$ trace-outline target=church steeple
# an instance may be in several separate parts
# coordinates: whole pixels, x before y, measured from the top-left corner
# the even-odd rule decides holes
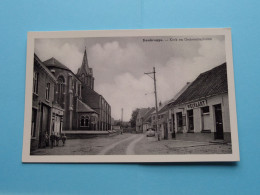
[[[92,88],[90,89],[94,89],[94,80],[92,68],[89,67],[86,48],[85,46],[85,50],[84,52],[82,64],[80,68],[78,70],[77,75],[84,85],[87,85],[85,86]]]
[[[83,59],[81,68],[83,68],[87,71],[89,68],[87,56],[86,47],[85,48]]]

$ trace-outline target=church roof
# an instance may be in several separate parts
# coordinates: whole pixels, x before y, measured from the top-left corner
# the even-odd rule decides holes
[[[82,85],[82,100],[92,107],[93,109],[97,109],[101,108],[100,106],[100,102],[102,98],[106,101],[104,97],[89,87],[88,87],[84,85]],[[98,109],[97,112],[99,112]]]
[[[95,111],[91,108],[85,103],[78,99],[77,102],[78,100],[77,109],[76,111],[79,112],[87,112],[96,113],[96,111]]]
[[[224,63],[210,70],[200,74],[190,85],[175,101],[174,104],[179,104],[204,98],[226,93],[228,92],[227,78],[227,74],[226,63]]]
[[[56,59],[52,57],[52,58],[49,59],[45,61],[44,60],[44,64],[48,67],[54,67],[63,69],[68,70],[70,71],[71,70]]]

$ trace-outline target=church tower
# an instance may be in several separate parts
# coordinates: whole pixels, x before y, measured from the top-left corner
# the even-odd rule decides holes
[[[82,64],[80,68],[78,70],[77,75],[80,80],[81,80],[84,85],[92,89],[93,91],[94,89],[94,80],[92,68],[89,67],[88,62],[86,48],[85,48]]]

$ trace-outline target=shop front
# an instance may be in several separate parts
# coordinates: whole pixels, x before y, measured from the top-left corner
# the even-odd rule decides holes
[[[52,110],[52,130],[55,135],[60,136],[61,136],[62,132],[63,122],[63,117],[64,111],[61,107],[57,105],[53,105]],[[52,132],[48,132],[48,133],[50,136]]]
[[[195,133],[208,134],[213,140],[216,139],[224,140],[230,142],[230,122],[229,115],[228,94],[226,93],[219,95],[213,97],[205,98],[201,100],[179,104],[174,106],[171,110],[172,126],[171,128],[178,133]]]

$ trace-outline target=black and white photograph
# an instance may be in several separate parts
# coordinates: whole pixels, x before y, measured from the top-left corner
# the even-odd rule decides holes
[[[23,162],[83,163],[158,162],[194,162],[217,161],[239,161],[239,154],[235,98],[235,91],[232,53],[231,30],[227,28],[219,29],[112,30],[106,31],[74,31],[52,32],[28,32],[27,55],[23,158]]]

